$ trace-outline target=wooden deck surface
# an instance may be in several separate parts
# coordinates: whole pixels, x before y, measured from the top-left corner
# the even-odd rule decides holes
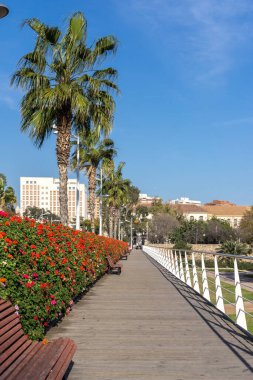
[[[49,340],[62,336],[68,336],[75,340],[78,348],[74,358],[74,364],[68,376],[68,380],[167,380],[203,379],[216,380],[244,380],[253,379],[253,343],[238,329],[215,309],[194,292],[158,266],[139,250],[132,252],[128,260],[124,261],[122,275],[106,275],[74,306],[70,315],[56,327],[52,328],[47,335]]]

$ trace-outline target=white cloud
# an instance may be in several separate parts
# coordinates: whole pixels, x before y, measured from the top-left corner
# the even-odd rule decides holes
[[[194,70],[201,72],[197,75],[199,79],[211,79],[222,75],[228,71],[234,64],[237,58],[237,53],[246,42],[251,40],[253,35],[253,0],[130,0],[123,5],[125,14],[140,25],[138,26],[144,27],[145,33],[153,34],[159,44],[163,43],[168,51],[175,50],[180,53],[183,58],[192,65]],[[119,5],[119,1],[115,0],[115,3]],[[193,66],[198,64],[198,69]]]

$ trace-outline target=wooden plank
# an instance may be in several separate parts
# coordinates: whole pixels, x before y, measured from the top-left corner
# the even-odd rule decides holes
[[[12,315],[16,311],[14,307],[9,307],[5,309],[3,310],[5,311],[0,311],[0,319],[1,321],[5,319],[7,316]]]
[[[199,296],[189,290],[172,276],[167,279],[161,273],[140,250],[133,250],[131,255],[124,265],[124,270],[121,276],[105,276],[96,283],[92,288],[73,308],[72,312],[57,326],[51,329],[47,335],[48,339],[54,339],[60,336],[68,336],[74,339],[77,345],[77,350],[74,357],[74,365],[68,376],[68,380],[123,380],[169,380],[182,379],[186,380],[205,379],[252,380],[253,358],[252,354],[253,348],[252,343],[244,334]]]
[[[19,323],[13,327],[0,337],[0,355],[8,347],[16,340],[22,335],[24,335],[21,324]]]
[[[25,343],[28,339],[27,340],[27,336],[22,335],[19,339],[15,341],[15,343],[10,346],[0,357],[0,364],[1,362],[0,369],[0,373],[3,373],[6,368],[5,360],[6,362],[9,357],[15,358],[15,352],[20,348],[23,346],[23,348]]]
[[[19,319],[17,315],[14,312],[8,316],[1,321],[0,322],[0,334],[1,336],[2,332],[3,327],[12,321],[15,320],[19,321]]]
[[[48,380],[61,380],[63,377],[71,361],[76,350],[76,346],[74,342],[70,340],[69,340],[68,344],[61,356],[55,364],[52,370],[47,379]]]
[[[0,312],[1,312],[8,308],[12,307],[12,304],[8,301],[6,301],[0,305]]]
[[[47,345],[40,344],[40,350],[36,352],[34,356],[32,361],[21,370],[18,375],[19,375],[20,379],[25,380],[29,380],[34,379],[38,380],[39,378],[44,379],[47,377],[50,372],[51,367],[48,365],[51,359],[55,360],[55,356],[60,349],[63,339],[59,338],[54,342]],[[41,375],[44,374],[44,377]]]
[[[34,358],[37,353],[43,348],[41,342],[32,342],[32,343],[27,350],[25,350],[21,356],[22,357],[18,357],[18,365],[14,365],[17,363],[15,361],[13,365],[16,367],[12,370],[12,371],[10,376],[6,379],[11,380],[21,379],[23,380],[20,374],[23,370],[25,367],[29,367],[30,363],[33,363]]]
[[[1,327],[0,332],[0,337],[6,334],[6,333],[17,325],[20,325],[20,329],[22,328],[19,322],[19,319],[12,316],[11,316],[8,318],[5,319],[8,320],[8,323],[5,324],[5,326]],[[1,343],[1,339],[0,341]]]
[[[1,380],[10,379],[10,377],[13,371],[15,371],[18,366],[20,370],[21,369],[25,362],[25,358],[30,351],[31,351],[33,347],[32,342],[31,340],[26,340],[22,346],[13,353],[4,363],[3,368],[4,368],[4,372],[1,376]],[[15,374],[15,378],[17,378],[16,376]]]

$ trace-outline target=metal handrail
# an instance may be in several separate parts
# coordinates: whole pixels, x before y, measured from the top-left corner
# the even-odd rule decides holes
[[[168,270],[180,280],[200,294],[206,299],[217,307],[221,312],[226,314],[225,309],[224,301],[229,304],[235,307],[236,321],[239,327],[247,331],[248,333],[246,315],[253,318],[253,316],[249,312],[245,310],[244,303],[246,301],[253,305],[253,301],[250,300],[242,295],[242,290],[240,282],[237,260],[244,260],[253,261],[253,256],[238,255],[232,254],[227,254],[220,252],[214,252],[190,250],[182,250],[158,247],[143,246],[143,250]],[[217,259],[220,257],[227,258],[232,258],[234,261],[234,284],[226,277],[219,274],[219,263]],[[205,259],[213,257],[214,263],[214,267],[212,271],[214,274],[213,282],[207,274],[211,272],[210,268],[206,269],[205,264]],[[234,302],[232,302],[223,296],[223,292],[234,296]],[[196,265],[195,255],[201,255],[201,265]],[[216,295],[216,304],[213,303],[210,297],[210,292]],[[225,287],[224,282],[234,286],[234,291]],[[209,290],[209,284],[213,284],[215,287],[214,291],[211,287]],[[253,289],[245,283],[245,288]],[[227,316],[231,319],[228,313]]]

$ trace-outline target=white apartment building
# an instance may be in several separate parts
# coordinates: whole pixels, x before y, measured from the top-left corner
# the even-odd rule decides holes
[[[34,206],[48,210],[57,215],[60,215],[59,192],[59,179],[52,178],[46,177],[20,177],[20,214],[22,215],[28,206]],[[68,190],[68,204],[69,220],[72,221],[76,216],[76,197],[77,179],[69,179],[67,184]],[[80,216],[86,219],[87,217],[87,200],[86,189],[84,184],[79,184],[80,194]]]
[[[179,197],[181,198],[169,201],[169,204],[180,204],[187,205],[185,204],[197,205],[201,205],[201,201],[192,200],[187,197]]]

